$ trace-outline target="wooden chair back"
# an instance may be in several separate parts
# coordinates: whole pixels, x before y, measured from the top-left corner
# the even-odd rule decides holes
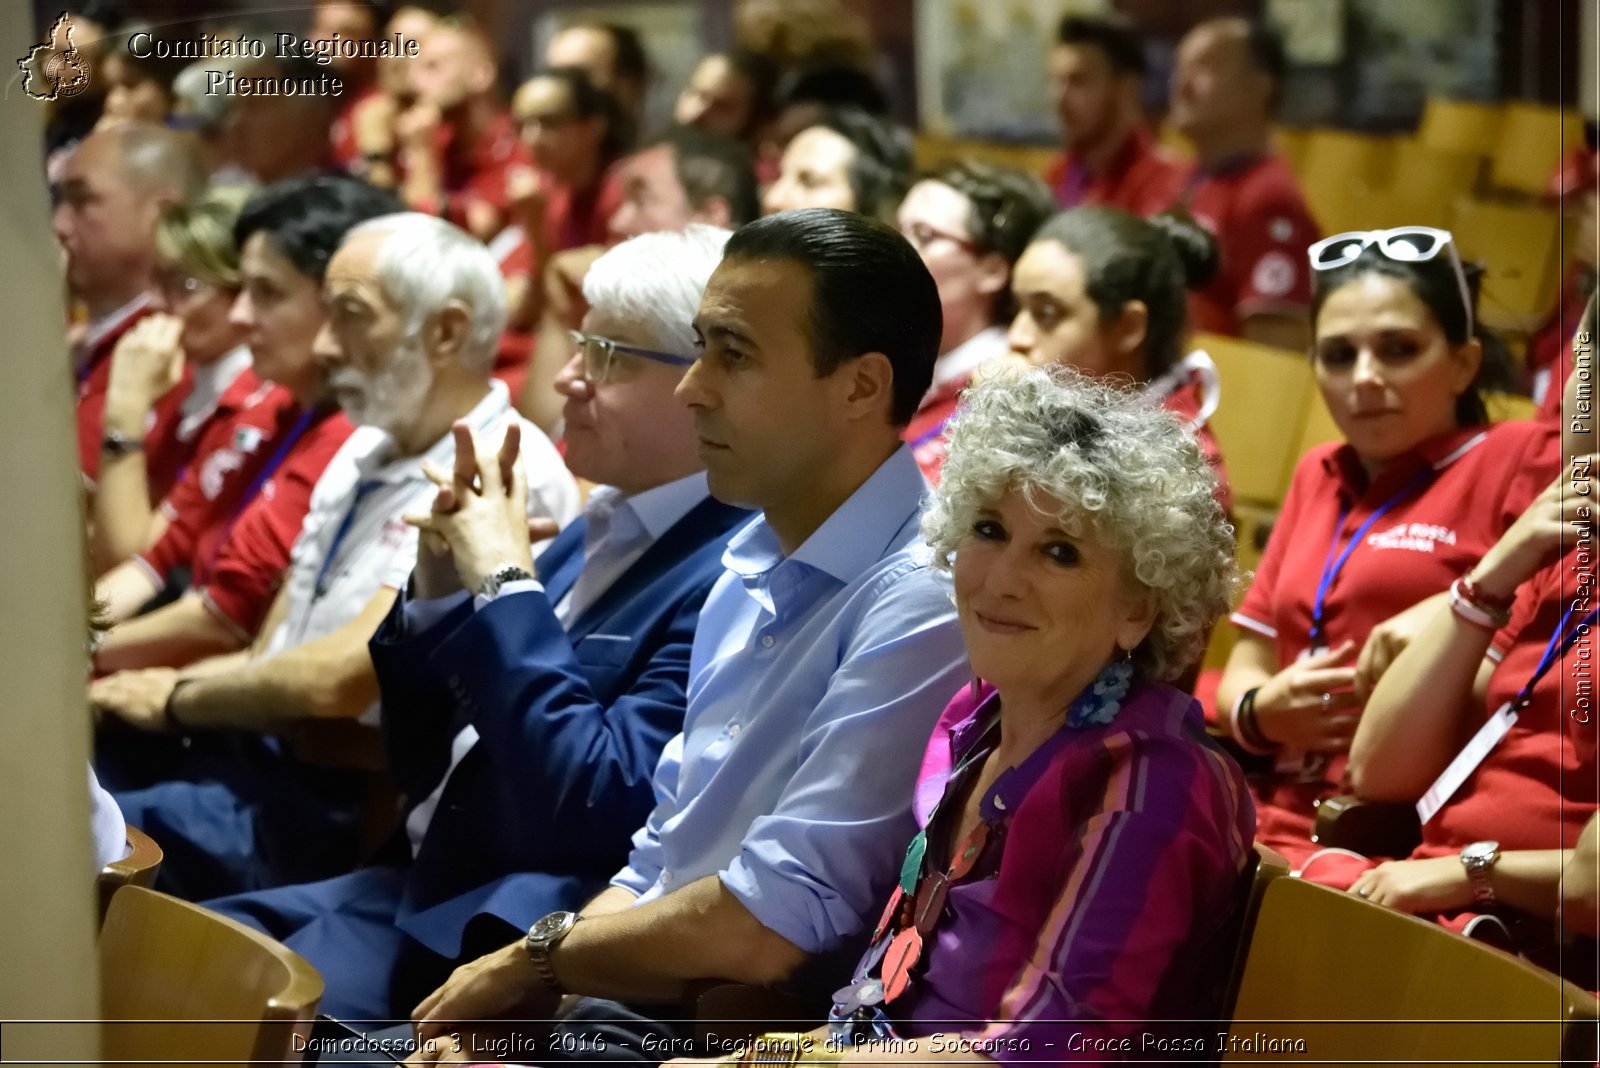
[[[130,852],[124,857],[105,866],[97,878],[100,917],[103,924],[113,896],[123,886],[153,887],[164,855],[158,844],[137,828],[128,825],[125,832]]]
[[[1513,956],[1454,934],[1437,924],[1368,902],[1353,895],[1294,878],[1280,878],[1268,885],[1254,928],[1222,1063],[1260,1063],[1264,1052],[1284,1062],[1308,1055],[1322,1064],[1416,1063],[1593,1063],[1600,1006],[1593,994]],[[1291,1044],[1303,1040],[1303,1052]]]
[[[1426,102],[1417,133],[1418,140],[1433,147],[1447,151],[1486,156],[1494,147],[1502,116],[1500,106],[1470,101],[1452,100],[1440,97],[1429,97]]]
[[[1314,390],[1310,363],[1304,355],[1231,337],[1205,334],[1194,336],[1191,345],[1208,353],[1218,368],[1221,390],[1219,407],[1208,422],[1223,452],[1235,500],[1280,504],[1295,463],[1308,394]]]
[[[1583,141],[1583,118],[1556,106],[1526,101],[1513,101],[1505,104],[1503,116],[1490,156],[1490,185],[1497,189],[1529,196],[1542,196],[1546,193],[1549,179],[1565,152]]]
[[[1562,267],[1562,220],[1558,213],[1545,206],[1523,206],[1463,198],[1455,203],[1450,228],[1463,258],[1481,260],[1485,267],[1478,304],[1479,316],[1486,325],[1509,332],[1528,333],[1541,323],[1553,306]]]
[[[299,1063],[323,988],[322,980],[309,963],[271,938],[210,910],[140,886],[124,886],[114,895],[100,937],[104,1053],[107,1061],[125,1064],[187,1064]]]

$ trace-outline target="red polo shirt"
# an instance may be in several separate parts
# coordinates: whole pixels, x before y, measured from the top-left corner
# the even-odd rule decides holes
[[[471,145],[459,143],[454,129],[447,124],[440,125],[437,144],[442,166],[442,184],[445,200],[443,218],[468,230],[469,207],[475,203],[485,203],[494,209],[502,223],[507,219],[511,203],[509,188],[513,177],[519,170],[531,171],[534,166],[530,152],[520,139],[510,113],[500,112]]]
[[[1366,530],[1332,582],[1325,600],[1323,627],[1328,648],[1352,639],[1359,648],[1375,625],[1447,587],[1474,565],[1556,475],[1561,463],[1559,433],[1542,423],[1510,422],[1487,427],[1466,428],[1435,438],[1386,466],[1370,482],[1349,445],[1329,444],[1313,448],[1301,459],[1256,576],[1232,621],[1240,628],[1273,640],[1279,665],[1288,665],[1308,650],[1317,589],[1337,529],[1341,554],[1351,538],[1386,502],[1394,502]],[[1344,773],[1345,757],[1336,755],[1321,774],[1304,781],[1287,773],[1256,783],[1259,840],[1283,853],[1297,867],[1315,848],[1310,840],[1315,800],[1336,793]]]
[[[1321,236],[1288,164],[1278,155],[1264,155],[1229,161],[1192,175],[1182,199],[1185,207],[1218,241],[1222,261],[1217,275],[1205,288],[1190,293],[1189,324],[1193,330],[1237,336],[1244,320],[1253,314],[1280,311],[1290,314],[1306,314],[1311,302],[1311,276],[1305,252]]]
[[[291,549],[310,506],[311,493],[323,470],[354,429],[343,413],[330,406],[319,408],[279,464],[249,501],[242,501],[236,513],[214,502],[213,514],[203,525],[209,530],[225,524],[220,545],[202,563],[207,566],[206,580],[195,582],[207,606],[245,641],[255,636],[287,571]],[[249,451],[255,470],[251,477],[243,476],[244,464],[229,475],[226,493],[219,491],[218,501],[229,492],[239,502],[273,453],[259,443]],[[291,402],[270,398],[260,417],[269,417],[280,442],[301,415]],[[195,555],[206,552],[197,535]]]
[[[1160,149],[1149,131],[1140,125],[1131,133],[1100,174],[1091,174],[1079,154],[1065,151],[1050,162],[1044,177],[1062,208],[1101,204],[1121,208],[1145,218],[1173,206],[1182,193],[1187,172],[1187,165]]]
[[[1600,728],[1600,713],[1595,706],[1596,635],[1592,625],[1535,684],[1529,705],[1520,712],[1516,723],[1432,820],[1423,827],[1423,840],[1413,857],[1453,856],[1472,842],[1497,839],[1504,850],[1572,848],[1597,806],[1596,730]],[[1510,624],[1496,636],[1489,655],[1498,661],[1488,683],[1482,715],[1484,719],[1515,698],[1534,672],[1566,609],[1579,606],[1567,623],[1569,631],[1600,601],[1595,585],[1592,549],[1581,560],[1576,546],[1563,559],[1539,572],[1519,589]],[[1580,574],[1590,579],[1587,587],[1579,587]]]
[[[104,411],[114,349],[118,341],[138,322],[150,313],[149,305],[143,303],[103,329],[79,364],[76,421],[81,470],[87,483],[92,486],[97,478],[104,427]],[[152,502],[159,501],[170,490],[189,455],[194,441],[182,441],[178,433],[181,416],[180,408],[192,385],[192,370],[186,362],[180,382],[156,401],[147,424],[144,442],[148,485]]]
[[[369,86],[344,104],[329,130],[329,156],[332,163],[342,171],[354,174],[362,173],[366,163],[357,140],[355,126],[355,115],[367,102],[382,93],[376,86]]]
[[[291,394],[284,388],[260,381],[251,369],[244,370],[218,401],[216,417],[201,435],[195,454],[183,477],[159,506],[169,524],[159,541],[133,558],[159,586],[180,566],[189,566],[191,584],[203,585],[233,519],[247,503],[246,495],[299,413]]]

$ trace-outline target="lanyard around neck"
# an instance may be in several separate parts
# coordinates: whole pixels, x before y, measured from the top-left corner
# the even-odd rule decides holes
[[[1314,652],[1326,646],[1323,624],[1326,598],[1343,568],[1370,528],[1396,504],[1415,493],[1431,481],[1436,472],[1431,467],[1421,472],[1392,496],[1377,507],[1340,548],[1342,528],[1350,512],[1349,508],[1342,509],[1335,525],[1333,536],[1324,564],[1313,604],[1310,646]]]

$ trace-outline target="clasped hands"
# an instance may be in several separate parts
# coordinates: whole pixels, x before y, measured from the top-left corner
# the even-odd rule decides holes
[[[554,536],[558,528],[552,520],[527,517],[528,487],[520,461],[521,424],[510,422],[497,454],[485,442],[477,441],[464,420],[451,427],[455,442],[455,463],[450,472],[424,461],[422,471],[438,488],[429,512],[404,516],[406,522],[420,529],[420,535],[412,588],[419,599],[435,599],[463,590],[478,593],[487,578],[504,567],[515,566],[533,572],[531,543]]]

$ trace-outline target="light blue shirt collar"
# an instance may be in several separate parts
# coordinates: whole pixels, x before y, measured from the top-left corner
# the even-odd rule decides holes
[[[814,531],[787,560],[827,574],[846,585],[883,558],[888,548],[903,536],[906,524],[920,521],[922,500],[930,490],[908,446],[902,445]],[[731,539],[723,558],[724,566],[744,580],[746,587],[786,562],[775,533],[762,515],[753,521]]]

